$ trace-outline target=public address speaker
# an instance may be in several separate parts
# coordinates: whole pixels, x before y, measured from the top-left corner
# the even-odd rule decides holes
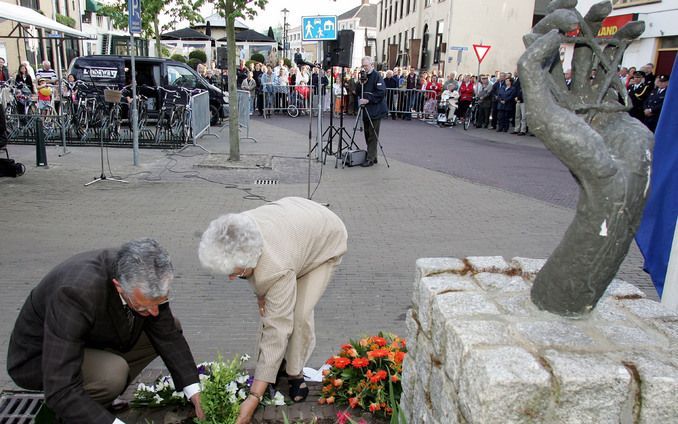
[[[346,67],[352,67],[352,52],[354,40],[354,30],[340,30],[336,40],[324,41],[324,54],[323,67],[326,69],[333,66]]]
[[[225,47],[218,47],[217,50],[217,68],[222,69],[228,69],[227,48]]]

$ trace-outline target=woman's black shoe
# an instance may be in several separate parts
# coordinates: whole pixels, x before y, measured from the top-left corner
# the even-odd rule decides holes
[[[295,403],[302,402],[306,399],[309,393],[309,390],[302,375],[302,377],[297,379],[288,378],[289,388],[289,396]]]

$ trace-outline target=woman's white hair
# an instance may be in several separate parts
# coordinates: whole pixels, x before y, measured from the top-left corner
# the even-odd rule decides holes
[[[255,268],[263,249],[263,240],[260,232],[254,220],[245,214],[226,214],[212,221],[202,236],[199,247],[199,259],[203,266],[213,271],[228,275],[233,274],[236,268]]]

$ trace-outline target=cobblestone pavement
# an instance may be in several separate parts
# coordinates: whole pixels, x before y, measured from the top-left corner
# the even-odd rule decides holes
[[[0,261],[0,388],[13,388],[5,370],[6,349],[15,317],[28,292],[50,268],[79,251],[117,245],[134,237],[155,236],[172,254],[176,270],[173,307],[198,361],[213,359],[219,352],[227,357],[241,353],[254,354],[258,321],[255,299],[248,285],[212,275],[201,268],[196,255],[198,239],[210,220],[222,213],[257,207],[265,199],[306,195],[309,166],[305,158],[308,144],[301,119],[252,120],[251,134],[260,142],[243,141],[240,148],[244,155],[269,154],[272,169],[227,169],[195,167],[206,160],[206,154],[194,147],[178,154],[157,150],[141,150],[141,167],[131,167],[131,150],[111,148],[108,152],[111,169],[131,183],[101,182],[86,188],[82,185],[99,174],[99,148],[70,148],[71,153],[59,158],[57,147],[48,147],[49,169],[36,168],[33,146],[9,146],[10,154],[27,165],[27,174],[17,179],[0,178],[2,251]],[[317,347],[308,365],[317,368],[349,338],[384,330],[405,334],[404,315],[410,303],[415,261],[418,257],[488,255],[546,257],[557,244],[574,214],[569,206],[511,191],[511,187],[494,188],[471,178],[457,178],[396,151],[389,140],[390,169],[380,161],[376,167],[335,169],[331,160],[322,170],[316,161],[311,164],[312,191],[322,172],[322,179],[313,199],[327,204],[345,221],[349,234],[349,251],[316,311]],[[445,142],[477,144],[479,150],[493,145],[507,152],[522,146],[506,135],[484,143],[477,135],[457,138],[458,129],[444,130],[415,122],[415,140],[425,141],[445,135]],[[619,275],[656,298],[656,293],[640,268],[641,258],[634,246]],[[214,152],[228,152],[227,129],[216,131],[220,138],[207,137],[201,143]],[[392,135],[402,123],[383,122],[383,137],[398,138]],[[520,153],[539,157],[545,150],[535,146],[524,146]],[[257,179],[277,180],[279,184],[255,185]],[[544,171],[543,180],[555,177]],[[544,167],[530,169],[538,174]]]

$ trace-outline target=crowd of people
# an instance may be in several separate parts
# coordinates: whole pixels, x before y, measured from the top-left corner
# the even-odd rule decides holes
[[[387,105],[391,119],[427,119],[435,117],[438,101],[448,99],[454,113],[462,123],[467,109],[476,101],[478,105],[478,117],[475,126],[506,132],[522,136],[528,133],[520,79],[517,71],[477,75],[451,73],[444,75],[436,70],[418,72],[410,67],[396,67],[385,71],[378,71],[385,84]],[[282,58],[276,63],[241,62],[236,71],[237,87],[250,93],[250,115],[258,112],[260,116],[283,112],[292,103],[304,113],[318,105],[313,100],[320,91],[324,97],[322,109],[355,116],[359,109],[359,100],[362,96],[359,69],[333,67],[325,70],[303,61],[288,66]],[[651,132],[655,130],[669,81],[669,75],[654,75],[654,64],[649,63],[641,67],[620,68],[617,75],[628,90],[632,103],[631,115],[647,125]],[[0,57],[0,81],[12,80],[22,85],[28,94],[38,94],[38,109],[47,109],[55,95],[53,86],[57,83],[57,76],[49,61],[43,61],[41,68],[35,71],[27,61],[22,62],[13,77],[6,68],[4,59]],[[199,63],[197,70],[207,81],[228,91],[228,69],[220,70]],[[571,83],[571,70],[564,71],[567,88]],[[24,113],[22,105],[18,104],[18,113]],[[595,70],[591,75],[592,81],[596,76]]]
[[[431,119],[436,115],[438,102],[448,99],[451,107],[459,121],[463,122],[466,111],[475,101],[479,110],[476,126],[523,136],[528,133],[521,83],[518,71],[476,75],[450,73],[446,75],[436,70],[418,71],[410,67],[396,67],[392,69],[379,71],[387,90],[386,97],[390,119]],[[360,68],[334,68],[325,70],[308,64],[293,64],[288,67],[282,59],[275,64],[249,63],[242,62],[236,71],[237,87],[250,93],[250,114],[258,112],[260,116],[283,112],[291,102],[301,102],[302,109],[318,106],[311,103],[310,93],[317,94],[319,86],[324,97],[323,110],[355,116],[358,112],[361,95]],[[653,64],[649,63],[639,69],[622,67],[617,74],[628,90],[633,104],[630,114],[645,124],[654,132],[669,80],[669,75],[653,75]],[[227,89],[228,71],[208,70],[204,68],[200,72],[213,83]],[[571,70],[564,71],[567,88],[571,83]],[[595,70],[590,77],[593,81],[596,76]]]

